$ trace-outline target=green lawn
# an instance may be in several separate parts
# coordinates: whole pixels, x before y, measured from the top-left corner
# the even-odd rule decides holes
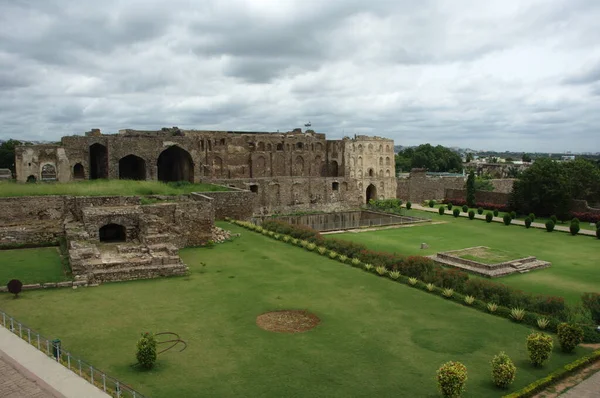
[[[578,303],[582,292],[600,292],[600,266],[598,262],[600,247],[600,241],[594,237],[576,236],[560,232],[549,233],[544,230],[512,225],[508,226],[498,223],[487,223],[482,220],[470,220],[466,218],[456,218],[448,214],[440,216],[436,213],[429,213],[433,222],[407,228],[390,229],[370,232],[337,234],[328,236],[362,243],[373,249],[399,253],[409,255],[428,255],[443,251],[456,250],[477,246],[484,246],[509,252],[517,258],[527,257],[531,255],[552,263],[551,267],[525,274],[516,274],[494,280],[525,291],[562,296],[571,303]],[[418,216],[424,212],[412,210],[406,214]],[[420,243],[428,243],[429,249],[420,249]]]
[[[508,261],[514,260],[519,258],[519,256],[516,256],[509,252],[502,250],[492,248],[486,249],[479,248],[475,249],[466,250],[459,252],[454,252],[453,254],[461,258],[475,261],[486,264],[495,264]]]
[[[228,191],[226,187],[209,184],[167,183],[156,181],[109,180],[93,180],[86,181],[63,183],[32,183],[0,182],[0,197],[29,196],[58,195],[85,196],[93,196],[116,195],[124,196],[145,195],[179,195],[194,192],[221,191]]]
[[[590,351],[578,347],[575,355],[566,355],[555,350],[550,363],[542,369],[533,368],[526,360],[525,339],[529,328],[443,299],[427,293],[341,264],[318,255],[234,226],[227,225],[234,233],[241,232],[240,238],[212,249],[186,249],[180,254],[191,269],[190,277],[108,284],[93,288],[28,291],[18,300],[0,294],[0,307],[48,337],[61,338],[64,346],[152,397],[350,397],[437,396],[434,379],[436,370],[442,363],[451,360],[462,360],[470,371],[466,397],[498,397],[506,393],[491,386],[489,363],[494,354],[504,349],[518,366],[517,378],[511,392]],[[178,333],[188,344],[186,351],[161,354],[155,371],[141,372],[133,368],[135,343],[142,331],[170,331]],[[321,318],[321,325],[308,332],[294,335],[266,332],[255,325],[256,315],[276,309],[308,309]]]
[[[18,249],[12,250],[0,250],[0,284],[5,286],[8,281],[12,279],[18,279],[25,284],[49,282],[58,282],[68,280],[64,272],[59,253],[58,248],[54,247],[46,247],[44,248]]]

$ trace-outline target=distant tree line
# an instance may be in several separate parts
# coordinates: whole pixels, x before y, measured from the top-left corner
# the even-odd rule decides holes
[[[425,168],[429,171],[436,172],[462,172],[462,159],[459,154],[447,148],[440,145],[434,147],[429,144],[424,144],[414,148],[407,148],[399,152],[396,156],[396,172],[408,172],[413,168]]]
[[[12,139],[8,139],[10,140],[4,142],[0,144],[0,168],[6,168],[10,169],[15,174],[15,169],[14,165],[15,159],[15,147],[24,144],[20,141]]]
[[[542,216],[555,215],[565,220],[568,216],[571,199],[578,199],[586,200],[591,204],[597,204],[600,199],[600,170],[595,163],[581,158],[567,162],[557,162],[547,158],[538,158],[529,168],[521,173],[514,184],[511,199],[511,206],[522,214],[532,213]]]

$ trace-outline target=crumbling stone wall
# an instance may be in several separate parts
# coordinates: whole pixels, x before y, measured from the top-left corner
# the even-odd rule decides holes
[[[227,217],[240,220],[248,220],[254,213],[257,194],[245,189],[232,188],[231,192],[208,192],[192,194],[192,199],[197,200],[208,201],[214,213],[214,220],[222,220]]]
[[[507,205],[509,201],[510,197],[510,193],[499,192],[485,191],[475,191],[475,201],[479,203],[491,203],[501,205]],[[466,189],[446,189],[445,199],[450,200],[466,200]]]
[[[396,197],[403,200],[408,200],[415,203],[421,202],[425,200],[434,199],[439,200],[444,198],[447,189],[462,189],[465,185],[465,177],[426,176],[426,170],[422,169],[413,169],[408,178],[399,178],[397,184]]]
[[[491,179],[490,181],[493,187],[493,191],[496,192],[507,193],[511,193],[512,191],[513,185],[516,180],[517,179]]]

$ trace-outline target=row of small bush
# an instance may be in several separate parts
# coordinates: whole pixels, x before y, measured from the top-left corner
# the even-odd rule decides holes
[[[509,212],[511,210],[508,205],[504,205],[487,202],[476,202],[474,207],[476,208],[491,209],[495,209],[499,211],[505,212]],[[460,199],[445,199],[441,202],[444,204],[449,204],[452,206],[456,206],[460,207],[468,205],[467,204],[466,200]]]
[[[459,362],[451,361],[442,365],[437,372],[437,386],[443,397],[460,397],[465,390],[468,377],[466,366]],[[531,364],[536,367],[540,367],[549,360],[553,347],[553,340],[551,336],[540,332],[533,332],[527,337],[526,346]],[[500,388],[507,388],[514,382],[517,372],[517,368],[506,353],[501,352],[491,360],[491,376],[493,384]],[[558,326],[558,338],[563,352],[572,352],[577,345],[581,343],[583,332],[578,326],[563,323]],[[566,366],[565,369],[580,368],[580,364],[589,363],[590,359],[595,357],[599,351],[590,357],[586,357]],[[524,390],[509,395],[509,397],[522,397]]]
[[[380,211],[396,213],[400,213],[403,204],[402,200],[396,199],[383,199],[377,200],[371,199],[368,204],[368,208]],[[410,210],[413,204],[409,201],[405,205],[406,209]]]
[[[430,258],[419,256],[411,256],[405,257],[395,253],[381,252],[369,250],[362,244],[336,239],[324,239],[315,231],[311,234],[313,241],[296,238],[287,234],[281,234],[247,222],[233,221],[239,225],[282,241],[296,245],[351,265],[379,275],[444,296],[443,291],[447,289],[452,292],[449,297],[463,305],[471,305],[480,310],[494,313],[509,319],[515,319],[514,309],[523,311],[523,323],[543,328],[538,322],[540,317],[548,329],[554,331],[559,322],[570,319],[572,314],[563,297],[530,294],[494,281],[478,278],[470,278],[466,272],[453,268],[444,268],[437,265]],[[600,320],[600,294],[586,293],[583,297],[584,306],[589,310],[596,321]],[[600,336],[593,327],[585,326],[585,341],[591,343],[600,342]],[[277,221],[292,230],[300,227]],[[306,234],[306,226],[298,229],[302,234]],[[474,301],[469,302],[465,297],[471,297]],[[427,286],[435,286],[429,290]]]
[[[532,295],[497,282],[476,278],[470,278],[466,272],[452,268],[444,268],[437,265],[430,258],[419,256],[404,256],[400,254],[369,250],[365,245],[359,243],[336,239],[325,239],[315,230],[305,226],[294,225],[281,221],[264,221],[261,228],[250,224],[253,229],[265,229],[283,235],[288,235],[296,239],[309,241],[327,249],[351,258],[356,258],[362,262],[384,267],[391,271],[399,271],[404,275],[418,278],[426,282],[438,283],[443,287],[451,288],[468,295],[472,295],[482,300],[496,302],[501,305],[509,307],[521,307],[527,310],[544,314],[555,316],[566,310],[564,299],[556,296]]]

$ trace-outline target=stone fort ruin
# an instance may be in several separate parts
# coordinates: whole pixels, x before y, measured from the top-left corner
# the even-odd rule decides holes
[[[327,140],[324,134],[297,129],[286,133],[269,133],[184,130],[174,127],[155,131],[121,130],[118,134],[106,135],[95,129],[82,136],[65,136],[58,145],[21,146],[16,149],[15,161],[17,181],[55,181],[64,182],[87,179],[112,179],[211,182],[249,190],[257,194],[254,203],[257,213],[278,212],[293,208],[339,209],[358,206],[372,199],[396,197],[396,181],[394,169],[394,140],[377,137],[359,136],[337,140]]]

